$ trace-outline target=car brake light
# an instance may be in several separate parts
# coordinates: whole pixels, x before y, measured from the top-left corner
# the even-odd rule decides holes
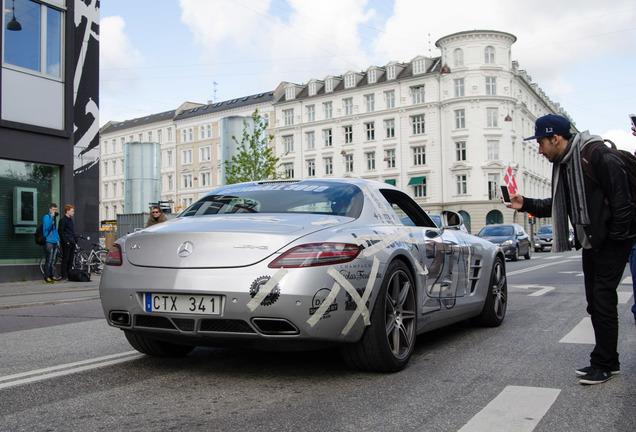
[[[360,253],[361,247],[355,244],[337,243],[313,243],[295,247],[285,252],[279,257],[269,264],[269,268],[294,268],[318,266],[335,264],[347,262],[354,260]]]
[[[122,252],[120,244],[113,244],[109,251],[106,259],[105,264],[111,266],[122,266]]]

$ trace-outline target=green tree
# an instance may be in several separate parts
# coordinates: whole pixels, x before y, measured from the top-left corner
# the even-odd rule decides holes
[[[238,153],[232,157],[231,161],[226,162],[226,184],[232,184],[242,182],[263,180],[280,178],[276,170],[280,159],[274,156],[274,149],[269,147],[269,143],[275,136],[266,134],[266,124],[256,109],[252,115],[253,126],[245,119],[243,123],[243,134],[240,143],[235,136],[231,136],[237,145]]]

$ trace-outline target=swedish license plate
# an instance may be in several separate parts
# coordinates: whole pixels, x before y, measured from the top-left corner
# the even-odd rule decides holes
[[[144,311],[149,312],[180,313],[183,314],[196,314],[217,315],[221,314],[222,300],[222,296],[214,295],[204,295],[149,293],[144,293]]]

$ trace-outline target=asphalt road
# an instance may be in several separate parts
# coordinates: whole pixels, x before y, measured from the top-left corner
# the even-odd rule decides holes
[[[412,361],[404,371],[394,374],[361,373],[347,368],[336,350],[288,353],[199,348],[183,359],[156,359],[134,353],[119,330],[107,326],[97,300],[0,309],[0,431],[220,430],[265,431],[297,430],[308,431],[390,431],[632,431],[636,422],[636,328],[631,311],[631,280],[628,269],[619,290],[621,375],[600,386],[580,386],[573,369],[587,364],[590,349],[579,253],[566,254],[535,253],[530,261],[508,262],[509,302],[507,318],[501,328],[477,328],[466,322],[420,336]],[[5,300],[0,286],[0,303]]]

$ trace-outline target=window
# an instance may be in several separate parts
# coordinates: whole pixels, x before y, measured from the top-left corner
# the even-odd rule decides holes
[[[413,164],[414,166],[418,166],[425,165],[426,163],[426,157],[425,146],[418,146],[412,148],[413,160]]]
[[[310,131],[305,133],[306,143],[306,147],[308,150],[315,149],[315,135],[314,131]]]
[[[157,140],[160,145],[162,142],[162,130],[160,129],[158,130],[157,131]],[[123,138],[122,140],[122,145],[123,143]]]
[[[395,108],[395,93],[394,89],[389,91],[385,91],[386,108],[388,109]]]
[[[498,160],[499,158],[499,141],[497,140],[488,140],[487,143],[487,147],[488,159],[491,160]]]
[[[181,155],[181,163],[184,164],[191,164],[192,162],[192,149],[185,149],[187,150],[182,150]]]
[[[205,128],[202,126],[200,126],[199,129],[200,135],[200,139],[204,139],[205,137]]]
[[[121,137],[120,140],[120,149],[123,150],[125,142],[125,137]],[[160,131],[159,129],[158,134],[159,143],[161,143],[161,129]]]
[[[365,152],[366,168],[368,170],[375,170],[375,152],[367,152],[366,154]]]
[[[413,105],[414,104],[424,103],[425,99],[425,87],[426,86],[422,85],[421,86],[411,87],[412,101]]]
[[[7,31],[3,32],[4,44],[4,62],[13,65],[57,78],[62,78],[63,40],[63,15],[61,11],[27,0],[14,0],[10,5],[15,7],[15,14],[22,25],[21,31]],[[10,2],[6,2],[5,19],[8,23],[9,15],[7,11]]]
[[[286,126],[293,125],[294,123],[294,110],[292,109],[286,109],[288,110],[283,110],[284,124]]]
[[[172,141],[173,137],[172,139],[172,128],[168,128],[167,131],[167,139],[168,141]]]
[[[455,79],[454,82],[454,89],[455,97],[461,97],[465,95],[464,90],[464,80],[465,79],[461,78],[459,79]]]
[[[194,140],[194,137],[193,128],[189,128],[188,131],[189,140],[192,141]]]
[[[371,83],[375,83],[377,79],[377,73],[376,69],[370,69],[368,73],[368,82]]]
[[[456,160],[459,161],[465,161],[467,160],[466,147],[466,142],[464,141],[460,141],[455,143],[456,151]]]
[[[143,135],[144,134],[140,133],[138,135],[138,140],[139,142],[143,142]]]
[[[182,174],[182,188],[192,188],[193,186],[193,177],[191,173],[184,173],[186,174]]]
[[[495,62],[495,51],[494,47],[491,46],[487,46],[484,51],[485,59],[484,57],[484,62],[487,64],[494,64]]]
[[[411,116],[412,132],[413,135],[424,134],[425,132],[425,115],[423,114],[419,114],[421,115]]]
[[[415,198],[422,197],[426,197],[426,177],[422,178],[422,183],[412,185],[413,189],[413,195]]]
[[[348,172],[353,172],[354,168],[353,159],[353,155],[351,154],[347,154],[345,157],[345,171]]]
[[[325,91],[328,92],[332,92],[333,90],[333,80],[331,79],[327,79],[325,85]]]
[[[463,195],[467,194],[467,176],[464,174],[460,175],[456,175],[457,190],[457,194],[459,195]]]
[[[167,190],[173,190],[174,186],[173,181],[173,177],[172,175],[168,175],[167,178]]]
[[[314,96],[316,93],[316,82],[311,82],[308,89],[309,93],[310,96]]]
[[[459,48],[458,48],[454,50],[453,58],[454,60],[454,65],[455,67],[459,66],[463,66],[464,62],[463,50]]]
[[[356,76],[353,74],[349,74],[345,76],[345,88],[350,88],[355,87],[356,83]]]
[[[372,94],[368,95],[365,95],[366,111],[368,112],[372,112],[374,111],[375,103],[374,95]]]
[[[351,98],[345,98],[347,99],[343,99],[343,103],[345,112],[345,115],[352,115],[353,113],[353,99]]]
[[[487,127],[498,127],[498,108],[486,108],[487,122]]]
[[[310,105],[306,107],[307,120],[308,122],[312,122],[315,121],[315,107],[314,105]]]
[[[388,66],[387,71],[387,79],[395,79],[396,77],[396,73],[395,66],[391,65],[393,66]]]
[[[496,95],[496,77],[486,77],[486,94],[489,95]]]
[[[199,161],[202,162],[210,161],[211,157],[211,150],[210,146],[205,146],[207,147],[201,147],[199,150]]]
[[[315,177],[315,160],[313,159],[311,159],[306,161],[307,171],[307,176],[310,177]]]
[[[455,116],[455,128],[458,129],[463,129],[466,127],[465,114],[465,109],[454,110]]]
[[[324,160],[323,161],[325,169],[325,175],[329,175],[333,174],[333,158],[331,157],[326,157],[322,159]]]
[[[325,119],[331,119],[332,117],[332,102],[325,102],[324,104],[323,102],[324,115]]]
[[[343,128],[344,134],[344,138],[345,144],[352,143],[353,141],[353,133],[352,126],[350,125],[348,126],[344,126]]]
[[[211,184],[211,172],[209,171],[203,171],[205,172],[200,172],[199,176],[201,180],[200,181],[200,186],[210,186]]]
[[[416,74],[421,74],[425,72],[426,72],[425,62],[422,58],[413,62],[413,73]]]
[[[148,134],[148,141],[151,142],[153,141],[153,135],[152,131],[149,131]],[[115,145],[115,140],[113,140],[113,148]]]
[[[105,161],[103,165],[104,169],[104,176],[108,176],[109,175],[108,168],[109,170],[109,165],[108,161]]]
[[[365,123],[365,127],[366,137],[367,141],[370,141],[375,140],[375,131],[374,122],[368,122],[370,123]]]
[[[170,149],[170,151],[167,151],[167,162],[168,166],[172,166],[173,164],[173,153]]]
[[[207,131],[207,138],[211,138],[212,136],[212,127],[211,125],[207,125],[206,129]]]
[[[331,147],[333,143],[332,138],[332,129],[324,129],[323,132],[323,136],[324,146],[327,147]]]
[[[288,87],[286,90],[286,99],[289,100],[294,99],[295,97],[295,87]]]
[[[293,135],[286,135],[288,136],[283,136],[283,142],[284,152],[286,153],[293,152],[294,148]]]
[[[395,136],[395,120],[393,119],[389,119],[384,121],[386,134],[386,138],[394,138]]]
[[[293,163],[284,163],[283,165],[283,169],[284,173],[287,178],[294,178],[294,170]]]
[[[499,174],[495,173],[493,174],[488,174],[488,194],[489,200],[493,200],[498,199],[500,194],[499,191]]]
[[[386,167],[389,168],[395,168],[396,166],[396,153],[395,149],[387,149],[389,150],[385,150],[385,160],[387,163]]]

